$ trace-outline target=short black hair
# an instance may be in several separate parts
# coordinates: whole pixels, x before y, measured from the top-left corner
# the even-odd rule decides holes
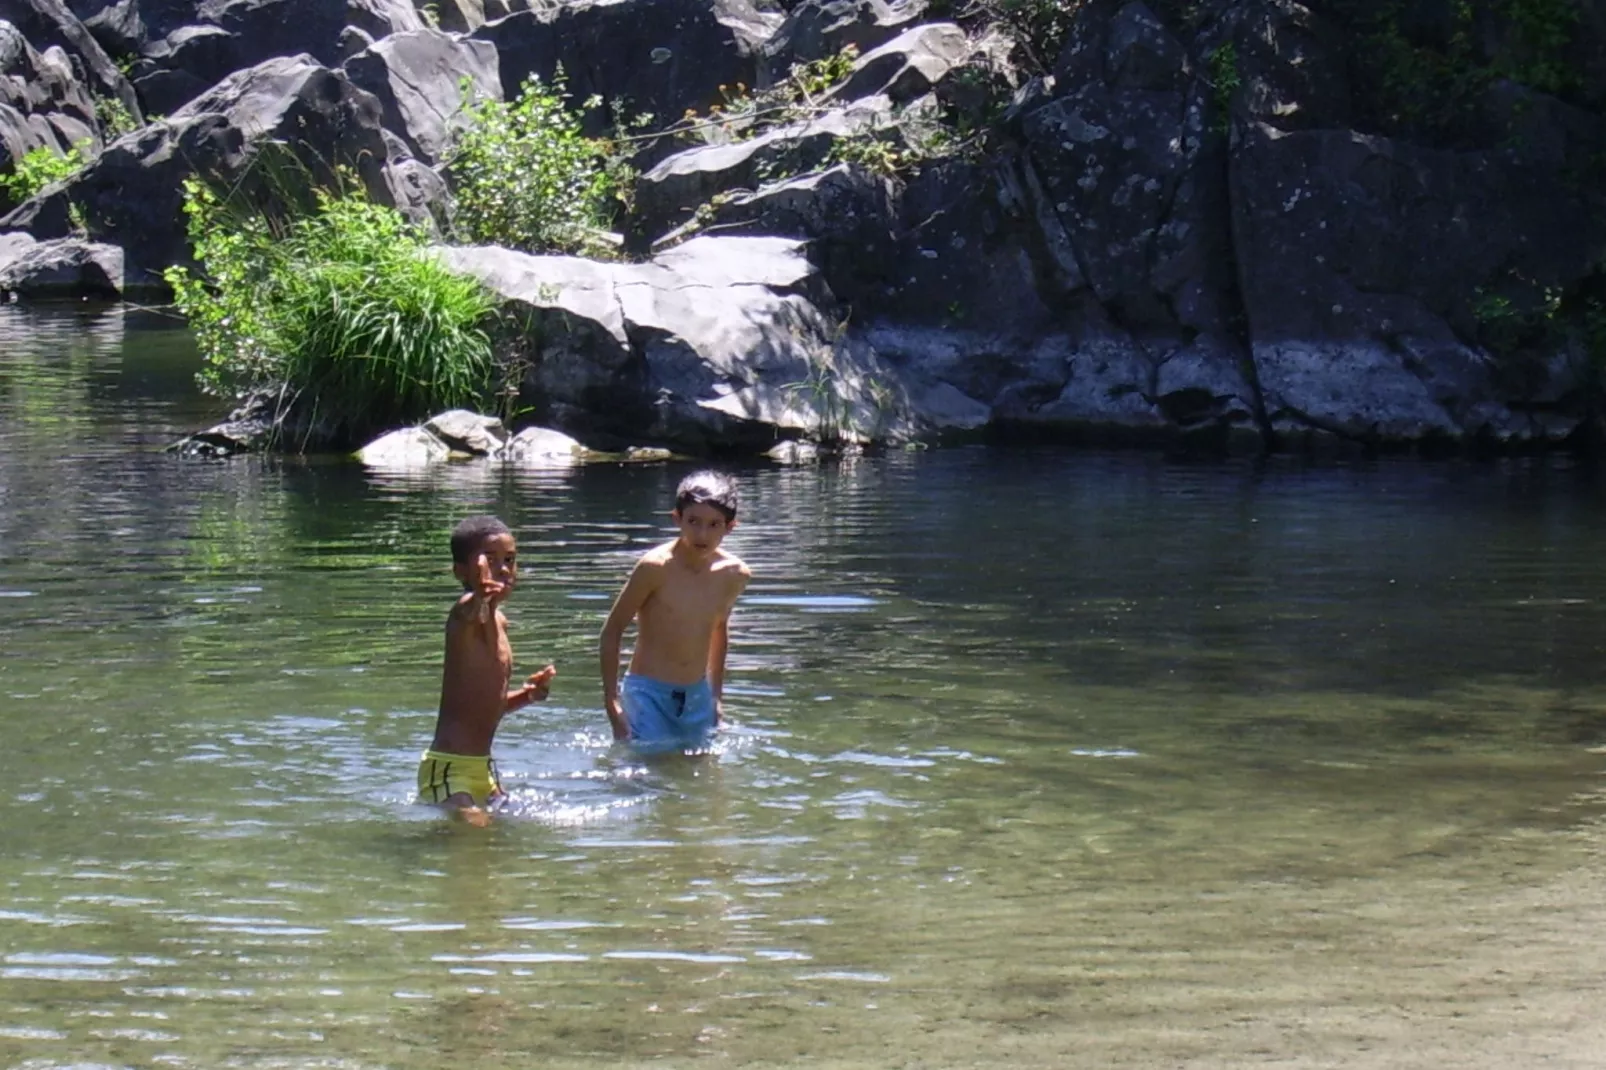
[[[737,487],[733,479],[724,473],[705,469],[690,474],[681,481],[676,491],[675,510],[681,513],[692,504],[707,504],[719,510],[728,522],[734,519],[737,513],[739,497]]]
[[[489,515],[478,515],[465,518],[453,529],[450,541],[452,557],[455,564],[467,564],[472,562],[479,552],[484,540],[493,536],[511,533],[507,525],[497,517]]]

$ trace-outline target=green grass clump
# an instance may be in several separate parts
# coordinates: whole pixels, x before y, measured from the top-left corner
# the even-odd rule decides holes
[[[426,236],[393,209],[369,202],[357,183],[343,192],[315,191],[310,208],[280,216],[231,206],[206,184],[192,178],[184,186],[187,227],[199,273],[177,266],[165,272],[177,305],[192,325],[205,361],[201,386],[214,395],[236,397],[258,388],[282,388],[293,401],[298,424],[326,429],[327,437],[343,441],[455,407],[477,407],[491,398],[495,371],[491,345],[483,325],[494,310],[494,298],[475,280],[454,274],[428,253]]]

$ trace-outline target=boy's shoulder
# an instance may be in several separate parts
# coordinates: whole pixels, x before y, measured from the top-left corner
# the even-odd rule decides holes
[[[669,564],[673,558],[674,540],[669,540],[646,551],[637,559],[636,568],[661,568]]]
[[[751,569],[743,560],[733,553],[720,549],[711,571],[729,573],[733,573],[745,581],[752,577]]]

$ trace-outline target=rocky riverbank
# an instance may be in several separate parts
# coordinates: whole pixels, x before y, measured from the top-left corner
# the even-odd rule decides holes
[[[1518,0],[1490,6],[1453,110],[1418,115],[1397,91],[1407,64],[1462,29],[1434,5],[1407,3],[1387,25],[1342,0],[1169,0],[1059,4],[1068,23],[1052,57],[980,9],[830,0],[771,6],[740,0],[608,0],[527,8],[523,0],[202,0],[0,0],[0,175],[37,147],[82,148],[87,164],[0,216],[0,289],[30,299],[64,295],[160,300],[162,269],[187,260],[180,183],[193,174],[242,177],[265,142],[288,143],[312,170],[352,167],[375,198],[427,223],[452,210],[440,156],[460,113],[463,78],[511,98],[528,75],[565,75],[601,134],[608,115],[649,113],[615,261],[443,246],[448,262],[490,286],[517,325],[497,345],[522,368],[528,419],[595,443],[750,452],[796,436],[887,442],[1007,430],[1285,448],[1332,441],[1388,448],[1539,449],[1598,443],[1606,344],[1606,8],[1597,0],[1522,0],[1568,34],[1529,42]],[[799,64],[839,54],[854,47],[852,67],[802,113],[772,126],[730,107],[734,86],[762,91]],[[728,120],[700,143],[650,134],[721,105]]]

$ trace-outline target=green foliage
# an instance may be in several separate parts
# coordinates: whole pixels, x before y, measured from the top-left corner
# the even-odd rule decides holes
[[[909,149],[901,147],[893,141],[872,136],[848,138],[840,138],[833,142],[827,156],[827,164],[850,163],[882,175],[891,176],[899,173],[915,161],[917,155]]]
[[[1553,288],[1537,288],[1530,285],[1518,285],[1509,293],[1481,289],[1474,297],[1471,310],[1478,325],[1479,341],[1491,351],[1504,356],[1553,347],[1561,342],[1561,334],[1558,316],[1561,306],[1561,293]]]
[[[1596,421],[1606,419],[1606,275],[1596,273],[1564,291],[1554,286],[1541,286],[1510,271],[1497,282],[1497,288],[1477,291],[1470,306],[1477,326],[1477,340],[1498,359],[1497,369],[1510,387],[1514,382],[1520,388],[1548,382],[1558,359],[1563,359],[1574,377],[1577,390],[1571,403]]]
[[[1426,28],[1409,20],[1407,0],[1338,0],[1337,9],[1358,36],[1356,83],[1383,128],[1419,136],[1441,134],[1454,142],[1476,113],[1480,96],[1495,80],[1505,78],[1536,90],[1565,97],[1579,90],[1583,78],[1567,57],[1581,16],[1579,0],[1452,0],[1439,20]]]
[[[468,121],[448,154],[447,171],[455,197],[454,225],[461,239],[475,243],[491,243],[533,252],[574,252],[596,247],[596,233],[606,227],[619,173],[604,165],[604,146],[583,135],[579,115],[568,107],[562,78],[549,87],[532,75],[513,103],[485,99],[464,106]]]
[[[1208,59],[1215,115],[1211,127],[1222,134],[1230,130],[1232,103],[1242,83],[1235,46],[1231,41],[1221,45],[1209,54]]]
[[[1493,62],[1494,70],[1499,74],[1543,92],[1565,95],[1579,87],[1579,73],[1565,61],[1565,53],[1576,32],[1581,13],[1577,0],[1501,0],[1496,6],[1505,21],[1509,35],[1505,47]],[[1471,5],[1462,0],[1463,12]]]
[[[797,102],[811,104],[846,80],[852,72],[859,55],[857,46],[849,44],[834,55],[801,64],[793,64],[787,77],[781,84],[781,93]]]
[[[610,134],[597,142],[605,181],[605,187],[617,202],[621,211],[628,215],[634,208],[634,195],[638,173],[632,161],[638,142],[648,136],[643,133],[655,123],[655,116],[651,113],[627,114],[624,100],[616,97],[610,103]]]
[[[120,98],[108,95],[95,97],[95,105],[97,117],[101,125],[103,135],[108,142],[138,129],[140,125]]]
[[[80,142],[63,155],[46,146],[37,147],[16,161],[14,171],[9,175],[0,175],[0,190],[10,199],[19,203],[33,197],[49,184],[69,178],[80,170],[86,162],[81,150],[88,142]]]
[[[427,253],[425,236],[393,209],[369,202],[354,181],[346,192],[315,191],[312,210],[279,217],[226,202],[206,184],[193,178],[184,184],[187,230],[201,274],[177,266],[165,272],[178,308],[190,321],[206,363],[200,381],[208,392],[229,397],[257,388],[284,386],[312,421],[351,433],[418,419],[445,408],[478,406],[494,388],[491,345],[481,325],[493,311],[493,299],[476,281],[454,274]]]

